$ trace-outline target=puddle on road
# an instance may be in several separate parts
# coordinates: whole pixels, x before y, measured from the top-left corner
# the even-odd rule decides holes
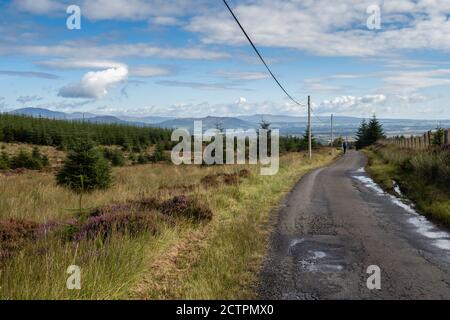
[[[432,244],[437,248],[450,251],[450,233],[445,231],[439,230],[439,228],[427,219],[425,216],[421,215],[415,210],[413,205],[402,200],[393,195],[384,192],[371,178],[366,175],[364,168],[361,168],[355,171],[356,175],[351,176],[361,182],[366,187],[374,191],[378,196],[382,196],[387,198],[396,205],[412,216],[407,219],[407,222],[413,226],[416,232],[429,239],[432,240]],[[399,185],[395,184],[395,190],[397,194],[402,195]]]
[[[343,248],[339,245],[327,243],[328,241],[322,241],[319,239],[308,238],[308,239],[301,238],[291,240],[289,250],[289,254],[295,256],[300,270],[307,272],[320,272],[325,273],[342,271],[344,268],[341,262],[343,262],[343,257],[342,252]]]

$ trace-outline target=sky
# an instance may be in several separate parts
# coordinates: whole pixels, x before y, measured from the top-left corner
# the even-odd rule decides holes
[[[0,112],[26,107],[37,107],[66,112],[89,112],[97,114],[129,116],[172,116],[181,117],[230,116],[255,114],[306,115],[306,108],[289,100],[270,77],[221,0],[0,0]],[[315,114],[320,116],[339,115],[369,117],[374,113],[383,118],[450,119],[450,0],[283,0],[229,0],[229,4],[279,80],[290,94],[303,104],[310,94]],[[76,4],[81,10],[81,28],[69,30],[67,7]],[[377,18],[373,5],[379,8],[379,28],[372,28]]]

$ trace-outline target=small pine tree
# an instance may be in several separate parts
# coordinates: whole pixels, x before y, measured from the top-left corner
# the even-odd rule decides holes
[[[10,160],[9,155],[5,152],[3,151],[0,156],[0,170],[10,169]]]
[[[308,150],[309,148],[309,126],[307,126],[303,135],[302,139],[300,143],[300,150]],[[317,141],[314,136],[312,132],[311,134],[311,142],[312,148],[316,148],[318,145]]]
[[[360,125],[356,134],[356,140],[355,145],[357,149],[361,149],[367,146],[367,130],[368,126],[366,121],[367,120],[363,119]]]
[[[11,158],[11,169],[24,168],[34,170],[39,170],[48,165],[48,157],[42,155],[37,147],[34,147],[31,154],[21,149],[18,154]]]
[[[368,145],[371,145],[375,143],[379,140],[385,137],[384,131],[382,126],[374,114],[368,125],[367,141]]]
[[[151,158],[152,162],[156,162],[165,161],[168,159],[167,156],[164,151],[164,145],[160,144],[157,144],[154,152]]]
[[[92,142],[78,142],[69,153],[63,166],[56,176],[58,185],[65,186],[78,193],[82,194],[86,192],[90,192],[97,189],[106,189],[112,184],[112,175],[110,166],[99,151],[94,148]]]
[[[443,145],[444,141],[444,137],[445,133],[444,129],[440,127],[438,127],[437,126],[436,131],[433,136],[432,145],[436,146],[440,146]]]
[[[371,145],[375,143],[379,140],[385,137],[384,131],[382,125],[375,116],[375,114],[368,124],[365,119],[361,123],[356,134],[356,141],[355,145],[357,149],[361,149],[367,146]]]

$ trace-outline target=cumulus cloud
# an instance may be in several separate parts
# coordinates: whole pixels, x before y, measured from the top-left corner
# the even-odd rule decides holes
[[[377,95],[353,96],[348,95],[346,96],[339,96],[334,98],[330,100],[323,100],[316,108],[317,113],[324,113],[351,114],[359,114],[370,113],[375,112],[377,107],[384,104],[388,98],[382,94],[375,94]]]
[[[124,65],[114,67],[101,71],[92,71],[85,74],[79,83],[66,86],[60,89],[58,95],[67,98],[86,98],[99,99],[105,97],[108,93],[108,89],[121,82],[127,79],[128,75],[128,67]]]

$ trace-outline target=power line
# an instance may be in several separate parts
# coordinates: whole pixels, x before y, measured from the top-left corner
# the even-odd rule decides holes
[[[273,79],[291,101],[292,101],[296,104],[302,107],[306,107],[306,105],[299,102],[290,95],[287,91],[281,84],[274,74],[273,73],[270,68],[249,36],[236,16],[231,8],[228,4],[226,0],[223,0],[224,3],[233,17],[236,22],[251,45],[254,50],[268,71]],[[324,121],[317,116],[314,112],[312,108],[311,109],[312,114],[321,122],[324,123],[326,122]]]
[[[236,22],[251,45],[258,56],[265,66],[268,71],[272,77],[288,98],[296,104],[302,107],[305,107],[305,105],[300,103],[290,95],[287,91],[281,84],[273,73],[268,65],[262,56],[245,30],[228,4],[226,0],[223,0],[224,3],[233,17]]]

